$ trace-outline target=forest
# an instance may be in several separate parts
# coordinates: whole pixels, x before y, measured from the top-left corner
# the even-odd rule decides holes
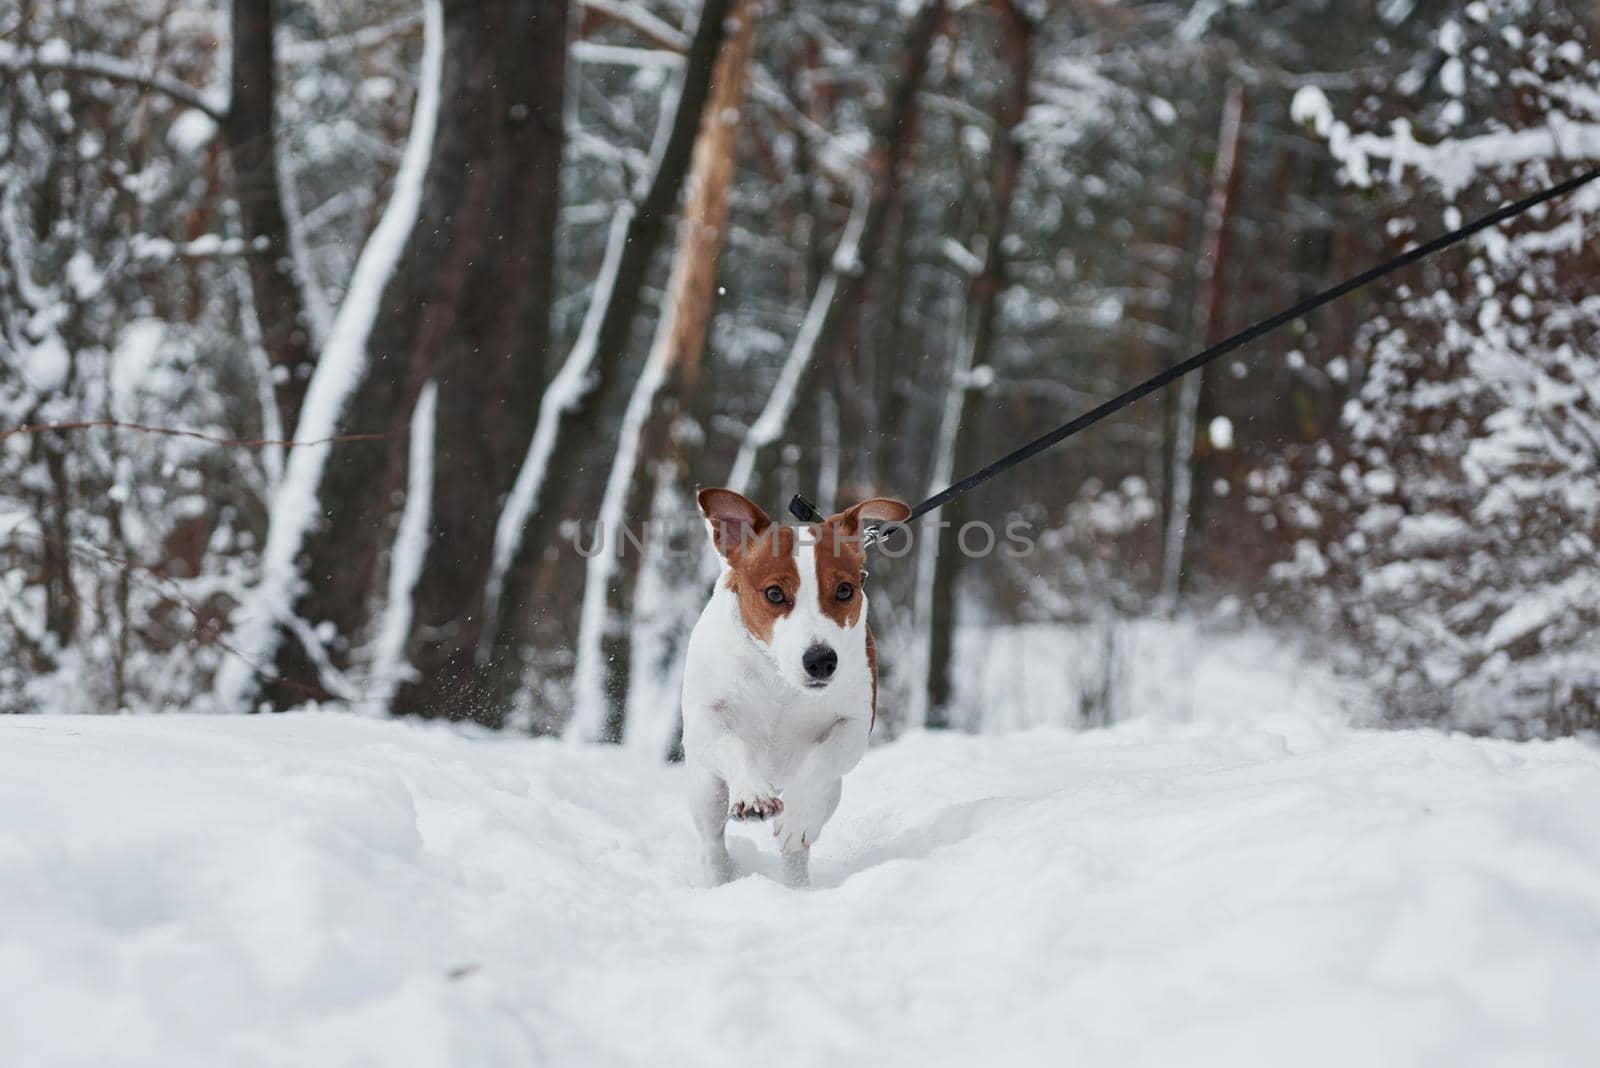
[[[1600,5],[1558,0],[387,0],[0,0],[0,713],[245,712],[324,706],[677,752],[683,645],[711,583],[695,488],[728,485],[780,517],[796,492],[829,511],[878,494],[913,502],[1199,349],[1417,242],[1600,163]],[[1350,681],[1365,719],[1528,739],[1600,728],[1600,188],[1592,185],[1295,322],[918,521],[907,552],[875,558],[870,583],[881,676],[877,741],[929,727],[985,732],[1016,721],[974,678],[1023,671],[1028,657],[1073,664],[1023,716],[1083,728],[1118,720],[1149,656],[1149,627],[1188,643],[1216,634],[1267,633]],[[971,552],[968,525],[1025,533],[1031,552]]]

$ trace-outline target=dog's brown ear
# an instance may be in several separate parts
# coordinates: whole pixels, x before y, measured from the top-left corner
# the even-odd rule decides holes
[[[707,488],[699,491],[697,498],[701,510],[710,527],[713,545],[725,558],[735,554],[747,540],[761,535],[770,525],[770,520],[761,509],[742,495],[726,488]]]
[[[911,515],[911,508],[903,502],[892,498],[874,497],[861,502],[851,508],[830,517],[827,521],[847,537],[857,537],[864,525],[876,525],[902,523]]]

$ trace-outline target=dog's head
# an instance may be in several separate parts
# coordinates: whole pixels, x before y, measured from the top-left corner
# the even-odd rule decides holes
[[[874,524],[903,522],[911,514],[907,504],[883,497],[866,500],[815,525],[796,528],[773,523],[759,507],[731,489],[704,489],[697,495],[714,547],[724,563],[723,583],[736,595],[740,616],[746,629],[772,658],[781,677],[796,687],[819,692],[829,684],[843,659],[865,658],[864,527]]]

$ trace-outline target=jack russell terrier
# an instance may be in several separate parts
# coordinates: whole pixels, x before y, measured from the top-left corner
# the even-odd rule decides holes
[[[877,679],[873,640],[866,619],[863,527],[906,520],[910,507],[897,500],[873,498],[806,528],[774,524],[758,506],[729,489],[701,490],[697,497],[721,568],[720,578],[689,640],[682,698],[684,751],[691,778],[691,807],[703,847],[704,877],[711,886],[724,883],[734,875],[724,835],[727,820],[770,820],[783,858],[784,880],[794,886],[807,884],[809,851],[840,802],[842,777],[862,759],[875,718]]]

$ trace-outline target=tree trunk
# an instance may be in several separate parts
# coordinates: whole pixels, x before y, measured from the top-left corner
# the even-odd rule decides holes
[[[1238,179],[1243,169],[1238,166],[1245,105],[1243,85],[1231,82],[1224,105],[1204,226],[1201,260],[1206,297],[1202,344],[1209,345],[1221,338],[1225,319],[1226,273],[1231,219],[1237,196]],[[1169,513],[1163,549],[1162,583],[1159,600],[1159,610],[1168,615],[1177,612],[1190,518],[1194,506],[1193,477],[1198,414],[1203,372],[1196,370],[1180,381],[1173,421]]]
[[[415,592],[408,658],[418,677],[398,690],[394,711],[474,719],[498,725],[504,712],[478,681],[475,661],[484,619],[483,600],[498,515],[528,446],[549,353],[562,147],[566,4],[560,0],[521,0],[504,11],[471,8],[472,54],[461,54],[460,79],[446,81],[455,99],[472,104],[453,118],[462,128],[449,134],[437,159],[446,196],[435,202],[458,227],[449,246],[461,259],[459,304],[450,323],[439,323],[433,364],[438,393],[428,550]]]
[[[625,726],[629,657],[628,607],[643,552],[623,538],[622,525],[642,531],[655,495],[654,465],[665,454],[680,395],[692,393],[710,321],[718,257],[725,238],[728,191],[733,177],[741,105],[755,26],[756,4],[735,3],[736,31],[721,50],[712,79],[713,90],[701,119],[679,231],[677,249],[651,351],[628,404],[598,517],[606,547],[587,561],[574,675],[574,727],[583,739],[621,742]]]
[[[583,393],[573,401],[541,410],[540,421],[553,420],[552,444],[546,457],[528,453],[520,479],[534,482],[531,511],[501,526],[513,528],[515,546],[503,575],[495,574],[495,613],[481,666],[496,705],[507,705],[521,686],[526,655],[535,651],[557,657],[573,644],[585,572],[585,559],[561,540],[562,523],[595,520],[605,483],[584,468],[589,452],[614,429],[631,387],[624,373],[649,267],[665,235],[687,173],[721,43],[730,0],[705,0],[685,61],[683,81],[669,135],[646,193],[636,205],[622,209],[628,216],[610,286],[598,287],[594,299],[605,304],[590,311],[598,323],[592,339],[581,339],[569,359],[586,363],[577,377]],[[560,723],[542,720],[533,724],[536,730],[559,730]]]
[[[45,628],[61,650],[76,645],[81,611],[77,586],[74,580],[71,551],[72,542],[70,520],[72,505],[72,489],[67,460],[67,448],[58,434],[39,435],[34,455],[43,455],[50,488],[48,495],[41,491],[36,495],[38,524],[48,534],[43,540],[43,584],[45,593]]]
[[[273,372],[272,387],[280,426],[287,431],[296,426],[315,360],[302,294],[294,274],[291,240],[278,168],[277,128],[275,118],[275,0],[232,0],[231,97],[224,128],[232,170],[233,188],[247,245],[247,260],[254,307],[260,326],[260,340]]]
[[[546,345],[557,163],[560,149],[566,4],[558,0],[494,0],[483,4],[442,4],[443,50],[437,116],[414,221],[408,219],[403,254],[396,256],[371,315],[370,329],[351,343],[360,378],[335,424],[340,435],[380,434],[383,441],[335,443],[316,474],[315,523],[302,537],[294,569],[301,582],[292,615],[314,629],[331,623],[335,638],[328,658],[343,668],[365,638],[380,598],[382,571],[407,481],[408,429],[418,394],[430,377],[438,381],[436,463],[427,560],[417,586],[411,653],[422,676],[396,696],[403,711],[460,713],[469,701],[463,693],[439,709],[432,697],[450,692],[458,647],[481,614],[475,597],[455,587],[487,570],[485,538],[528,438],[529,415],[537,402]],[[301,672],[294,641],[277,641],[276,676]],[[305,696],[271,686],[270,699],[280,707]],[[484,706],[481,719],[494,722],[499,712]],[[347,304],[361,299],[353,282]]]
[[[1002,132],[1002,146],[991,185],[992,215],[986,241],[983,268],[973,280],[969,300],[972,328],[969,353],[953,371],[951,389],[961,399],[951,407],[956,417],[947,437],[958,477],[978,465],[972,442],[983,396],[973,375],[989,365],[996,335],[1000,295],[1008,284],[1004,241],[1009,231],[1015,195],[1025,157],[1025,145],[1015,132],[1027,109],[1033,64],[1031,22],[1015,0],[996,0],[994,6],[1002,24],[1003,44],[1012,78],[1008,93],[1001,94],[996,105],[996,124]],[[969,516],[966,496],[946,503],[937,516],[937,551],[932,563],[930,614],[920,625],[928,628],[925,727],[950,727],[949,709],[953,693],[952,655],[956,618],[956,600],[962,561],[958,532]]]

